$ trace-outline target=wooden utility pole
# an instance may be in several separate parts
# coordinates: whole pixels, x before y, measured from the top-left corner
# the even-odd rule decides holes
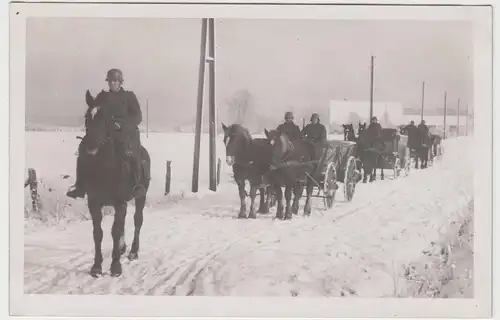
[[[425,81],[423,81],[422,86],[422,90],[421,107],[421,121],[423,121],[424,117],[424,108],[425,92]]]
[[[373,108],[374,90],[374,56],[371,56],[371,66],[370,85],[370,105],[369,120],[370,122],[373,116]]]
[[[446,139],[447,126],[446,122],[447,112],[447,92],[445,92],[444,97],[444,124],[443,139]]]
[[[208,21],[209,32],[208,30],[209,44],[209,55],[210,59],[209,64],[209,189],[216,192],[217,186],[216,152],[216,118],[215,95],[215,31],[214,18],[210,18]]]
[[[458,98],[457,115],[457,130],[456,135],[459,136],[459,132],[460,118],[460,98]]]
[[[207,27],[207,18],[202,18],[201,35],[200,53],[199,66],[199,80],[198,85],[197,108],[195,130],[195,134],[194,157],[193,162],[192,185],[192,192],[194,193],[198,192],[199,184],[199,173],[200,151],[201,136],[202,118],[203,108],[205,67],[206,59],[206,49]]]

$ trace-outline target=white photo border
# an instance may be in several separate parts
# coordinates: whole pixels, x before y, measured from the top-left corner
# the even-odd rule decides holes
[[[172,316],[181,317],[326,317],[453,317],[458,318],[489,317],[491,313],[492,269],[492,175],[493,146],[492,47],[492,7],[430,6],[377,6],[291,5],[171,4],[137,4],[57,3],[10,3],[10,197],[10,311],[11,315],[34,316],[110,316],[131,317]],[[25,141],[25,70],[26,22],[27,17],[108,17],[201,18],[205,17],[258,19],[376,19],[469,21],[474,24],[474,106],[482,106],[475,108],[474,129],[475,163],[480,164],[476,168],[474,179],[475,212],[474,219],[475,236],[474,263],[474,299],[405,299],[317,298],[311,299],[297,298],[175,297],[153,296],[75,295],[24,295],[23,285],[24,253],[23,210],[24,149]],[[452,1],[439,1],[448,5]],[[473,1],[461,1],[465,5]]]

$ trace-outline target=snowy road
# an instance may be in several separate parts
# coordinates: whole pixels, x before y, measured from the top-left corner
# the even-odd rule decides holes
[[[25,250],[24,293],[86,294],[209,295],[253,296],[330,296],[353,295],[365,297],[393,296],[398,290],[398,279],[402,277],[402,265],[420,257],[422,249],[439,236],[439,229],[473,197],[473,168],[470,153],[461,151],[472,143],[473,137],[465,137],[446,141],[445,156],[431,168],[412,172],[409,177],[358,185],[353,201],[349,203],[343,201],[342,191],[338,193],[337,201],[332,209],[324,211],[321,199],[315,199],[311,218],[296,217],[291,221],[274,221],[275,208],[267,215],[259,215],[257,220],[237,220],[238,200],[236,185],[222,184],[220,192],[197,199],[187,199],[172,204],[146,208],[138,261],[130,262],[123,256],[123,276],[114,279],[108,275],[96,280],[88,275],[93,259],[92,222],[70,224],[66,229],[44,228],[25,234]],[[111,260],[111,220],[108,216],[103,222],[104,237],[103,241],[104,271],[108,271]],[[126,225],[126,238],[129,248],[133,235],[133,209],[129,207]]]

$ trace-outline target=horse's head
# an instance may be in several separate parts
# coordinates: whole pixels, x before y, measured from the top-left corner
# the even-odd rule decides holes
[[[222,123],[222,127],[224,132],[224,143],[226,147],[226,163],[231,167],[236,161],[236,157],[242,155],[244,150],[251,144],[252,138],[248,130],[242,126],[238,124],[233,124],[228,127]]]
[[[363,123],[359,122],[358,127],[358,136],[359,136],[364,132],[366,131],[366,122],[362,124]]]
[[[281,131],[273,130],[269,131],[265,128],[265,135],[269,142],[272,147],[272,164],[276,164],[286,160],[287,155],[293,151],[293,145],[289,137],[284,133],[279,132]]]
[[[344,135],[345,139],[349,141],[353,141],[355,140],[355,136],[354,129],[352,124],[343,124],[342,126],[344,129]]]
[[[106,108],[103,108],[100,102],[93,98],[89,91],[86,92],[86,101],[89,109],[86,115],[86,126],[87,132],[85,137],[83,140],[84,147],[88,154],[93,155],[97,154],[101,146],[105,144],[111,138],[111,126],[112,124]]]

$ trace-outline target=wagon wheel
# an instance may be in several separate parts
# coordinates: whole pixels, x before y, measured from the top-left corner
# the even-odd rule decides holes
[[[344,188],[344,196],[347,201],[351,201],[354,195],[355,189],[356,184],[358,180],[358,174],[356,171],[356,161],[355,157],[351,156],[350,156],[347,162],[345,171]]]
[[[334,167],[333,163],[328,163],[325,173],[323,187],[323,195],[325,210],[332,208],[335,199],[335,195],[338,188],[336,177],[336,171]]]
[[[400,158],[396,156],[395,159],[393,168],[394,174],[394,178],[399,177],[401,172],[401,162]]]

